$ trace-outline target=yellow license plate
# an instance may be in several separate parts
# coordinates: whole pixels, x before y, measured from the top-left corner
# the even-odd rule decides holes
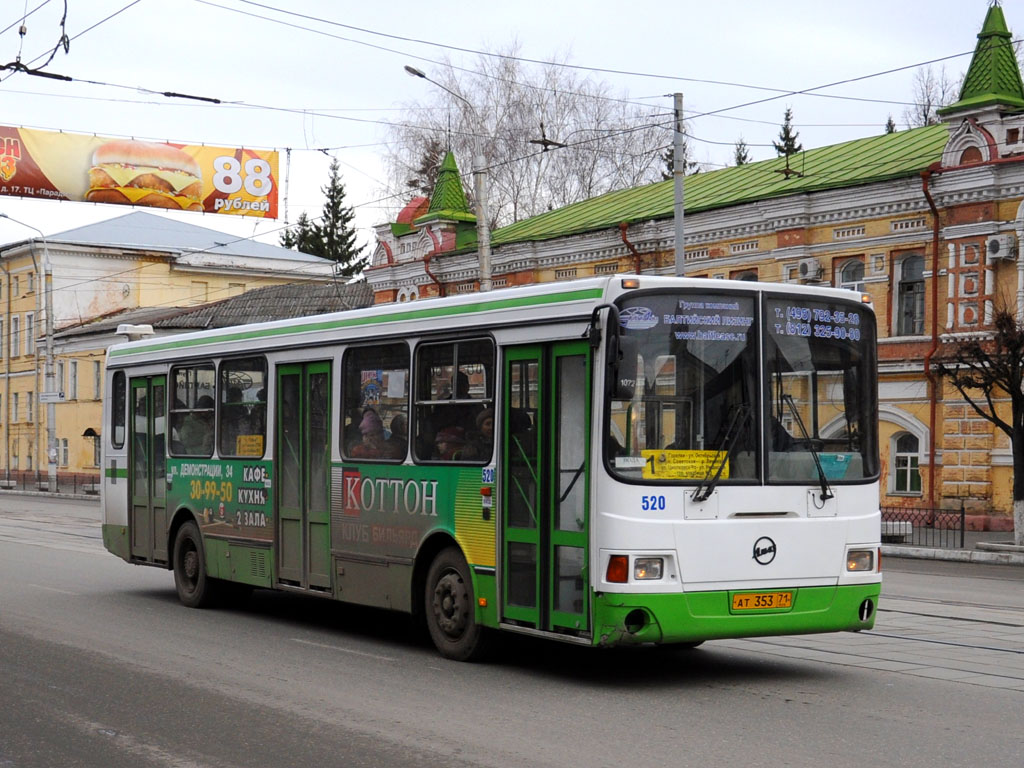
[[[737,593],[732,596],[732,610],[736,611],[792,608],[793,593],[789,591],[780,591],[778,592],[765,592]]]

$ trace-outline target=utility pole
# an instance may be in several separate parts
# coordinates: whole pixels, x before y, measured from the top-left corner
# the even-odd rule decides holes
[[[674,193],[674,217],[675,249],[674,272],[676,276],[682,276],[684,272],[685,253],[684,234],[684,175],[685,165],[683,131],[683,96],[680,92],[673,95],[674,103],[673,169]]]

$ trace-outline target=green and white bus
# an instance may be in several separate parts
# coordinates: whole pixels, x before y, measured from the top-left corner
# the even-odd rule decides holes
[[[107,549],[130,563],[172,569],[180,601],[193,608],[250,588],[276,589],[413,613],[423,618],[440,653],[455,660],[475,657],[492,631],[505,630],[593,646],[649,643],[695,645],[707,639],[871,629],[881,585],[875,319],[869,299],[854,291],[715,280],[619,275],[422,301],[129,342],[108,350],[104,425],[103,540]]]

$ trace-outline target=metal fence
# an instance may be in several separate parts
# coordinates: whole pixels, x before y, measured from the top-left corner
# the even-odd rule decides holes
[[[882,542],[927,547],[956,549],[965,547],[965,509],[962,501],[959,510],[924,508],[894,507],[881,506],[882,522]]]
[[[45,492],[49,490],[49,480],[46,471],[13,471],[7,472],[0,472],[0,494],[5,490],[24,491],[38,491]],[[99,496],[100,484],[100,476],[96,474],[58,472],[56,477],[57,483],[57,492],[65,494],[82,494]]]

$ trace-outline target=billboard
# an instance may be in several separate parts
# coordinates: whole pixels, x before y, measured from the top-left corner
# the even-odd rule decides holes
[[[82,201],[154,207],[221,214],[278,218],[278,152],[270,151],[119,139],[0,126],[0,195],[40,199]]]

